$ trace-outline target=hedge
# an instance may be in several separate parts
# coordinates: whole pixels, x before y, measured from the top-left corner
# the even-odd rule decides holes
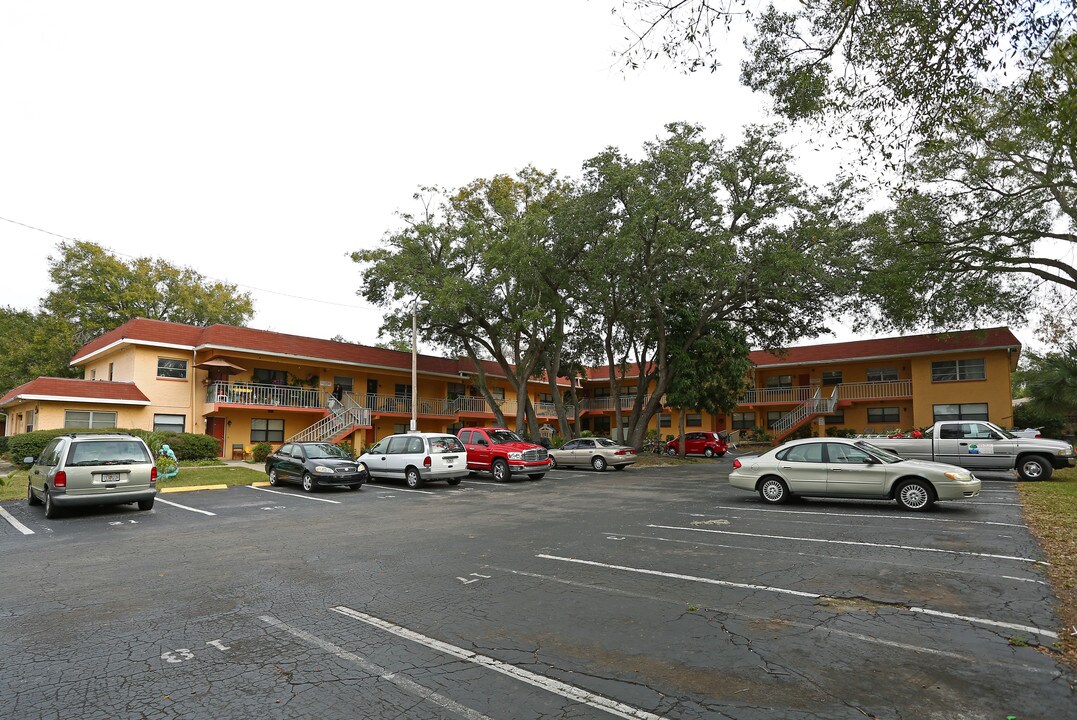
[[[101,434],[116,433],[127,433],[144,439],[155,457],[164,443],[169,444],[179,460],[191,460],[214,459],[219,457],[219,442],[211,436],[187,433],[155,432],[138,429],[109,428],[100,430]],[[7,452],[13,462],[23,467],[28,467],[22,464],[23,457],[38,457],[51,440],[57,436],[74,432],[89,432],[86,430],[59,429],[36,431],[9,436]]]

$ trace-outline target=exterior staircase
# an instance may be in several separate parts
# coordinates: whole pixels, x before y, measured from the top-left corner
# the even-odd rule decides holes
[[[833,392],[829,398],[822,398],[820,389],[816,389],[812,397],[791,411],[777,422],[772,429],[775,436],[775,445],[796,430],[820,415],[830,414],[838,402],[838,387]]]
[[[286,440],[285,443],[300,442],[333,442],[353,432],[356,427],[370,427],[370,411],[357,404],[351,393],[343,395],[342,401],[338,401],[332,395],[328,395],[327,408],[330,414]]]

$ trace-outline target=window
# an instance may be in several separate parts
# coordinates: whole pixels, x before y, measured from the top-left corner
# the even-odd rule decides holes
[[[34,410],[29,410],[26,415],[26,432],[32,432],[36,423],[36,417],[38,413]]]
[[[62,438],[54,438],[45,449],[38,460],[37,464],[50,467],[57,465],[59,462],[62,442]]]
[[[173,432],[180,433],[184,432],[185,424],[185,416],[172,414],[154,414],[153,421],[153,432]]]
[[[769,411],[767,414],[767,424],[768,428],[774,428],[777,423],[790,413],[787,411]]]
[[[287,371],[262,368],[254,368],[252,372],[252,382],[259,384],[287,385],[288,381],[288,375]]]
[[[610,389],[607,385],[602,387],[596,387],[594,390],[594,398],[610,397],[611,393]]]
[[[702,422],[702,415],[699,413],[687,413],[685,419],[686,423],[686,427],[701,427],[703,423]]]
[[[505,400],[505,392],[504,388],[500,387],[495,387],[490,389],[491,394],[494,399],[500,402]]]
[[[735,430],[754,429],[756,424],[755,412],[735,412],[731,414],[731,428]]]
[[[778,459],[782,461],[794,462],[817,463],[823,463],[823,443],[808,443],[789,448],[789,449],[778,454]]]
[[[867,413],[867,419],[869,423],[877,424],[890,423],[900,423],[900,408],[896,407],[883,407],[879,408],[868,408]]]
[[[610,418],[607,416],[595,416],[593,424],[593,432],[602,435],[608,435],[610,431],[611,425]]]
[[[183,379],[187,378],[187,360],[167,358],[158,358],[157,373],[157,378]]]
[[[780,375],[778,376],[771,376],[766,379],[766,386],[768,389],[783,388],[792,388],[792,375]]]
[[[406,436],[395,436],[390,438],[385,453],[387,454],[404,454],[407,450],[409,438]]]
[[[110,362],[108,365],[108,381],[112,382],[114,378],[114,363]]]
[[[466,396],[466,389],[463,383],[447,383],[447,400],[453,400]]]
[[[410,398],[412,395],[412,386],[409,384],[398,384],[395,384],[394,396],[398,398]]]
[[[407,424],[394,424],[394,434],[402,434],[408,432],[409,428]]]
[[[836,371],[823,371],[822,376],[822,385],[827,386],[837,385],[843,382],[842,377],[844,373],[840,370]]]
[[[665,414],[659,414],[658,419],[658,427],[662,428],[665,427],[672,427],[672,415],[667,413]]]
[[[463,431],[460,435],[460,439],[462,443],[467,444],[471,444],[471,430],[466,430],[468,431]]]
[[[539,393],[537,397],[537,401],[543,403],[548,403],[552,404],[554,402],[552,393]]]
[[[964,404],[941,404],[933,405],[933,421],[954,420],[989,420],[987,403],[968,403]]]
[[[943,382],[973,380],[982,380],[986,379],[984,358],[972,359],[932,362],[932,382]]]
[[[90,429],[109,428],[113,428],[117,427],[116,421],[117,417],[117,412],[87,411],[75,411],[69,410],[65,412],[64,428],[86,428]]]
[[[895,366],[877,367],[873,368],[869,367],[867,370],[867,382],[885,382],[898,380],[898,372]]]
[[[462,453],[467,452],[460,440],[453,436],[448,435],[429,439],[432,454],[443,454],[453,452],[457,452]]]
[[[90,380],[96,380],[96,369],[91,369],[90,372]]]
[[[350,393],[353,392],[353,378],[349,376],[334,376],[333,384],[335,388],[338,384],[344,392]]]
[[[284,438],[284,419],[253,418],[251,421],[251,435],[250,439],[252,443],[269,442],[283,442]]]
[[[840,425],[845,423],[844,409],[824,416],[824,424]]]
[[[868,464],[874,461],[873,457],[864,451],[852,446],[838,443],[827,443],[827,447],[829,462],[833,464]]]
[[[578,441],[577,449],[593,449],[595,446],[595,441],[588,439],[582,439]]]

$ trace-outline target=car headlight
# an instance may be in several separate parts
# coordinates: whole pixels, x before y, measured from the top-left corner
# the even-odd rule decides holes
[[[522,460],[522,452],[508,452],[508,460]]]
[[[358,463],[357,466],[357,472],[361,473],[366,472],[367,472],[367,466],[363,463]]]
[[[1057,455],[1061,456],[1072,455],[1074,454],[1074,448],[1071,446],[1067,448],[1057,451]]]
[[[966,482],[970,481],[972,477],[970,473],[958,472],[948,472],[943,474],[949,479],[960,482]]]
[[[328,467],[319,465],[314,468],[315,472],[322,473],[327,473],[331,474],[335,471],[333,469]]]

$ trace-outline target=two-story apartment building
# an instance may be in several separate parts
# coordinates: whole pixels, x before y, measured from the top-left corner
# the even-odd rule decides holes
[[[224,456],[246,455],[260,441],[276,445],[292,439],[349,440],[358,448],[409,427],[413,406],[419,431],[442,432],[466,425],[490,426],[496,417],[477,384],[475,368],[467,361],[419,354],[417,387],[411,387],[411,353],[225,325],[201,327],[136,318],[82,347],[70,363],[82,369],[82,379],[39,378],[7,392],[0,404],[7,417],[7,435],[38,429],[123,427],[205,433],[219,439]],[[781,437],[803,425],[884,429],[925,425],[942,418],[985,418],[1007,426],[1011,413],[1010,372],[1015,368],[1021,345],[1006,327],[977,331],[815,345],[774,354],[752,353],[754,369],[737,409],[726,416],[686,410],[687,428],[723,430],[770,427]],[[570,411],[578,415],[583,429],[610,435],[616,403],[629,410],[631,397],[610,398],[608,368],[594,368],[576,381],[581,402]],[[484,364],[488,389],[511,423],[518,397],[495,363]],[[542,423],[557,424],[548,382],[535,379],[527,390]],[[677,410],[666,408],[651,423],[664,436],[678,425]],[[622,380],[622,392],[635,393],[630,376]]]

